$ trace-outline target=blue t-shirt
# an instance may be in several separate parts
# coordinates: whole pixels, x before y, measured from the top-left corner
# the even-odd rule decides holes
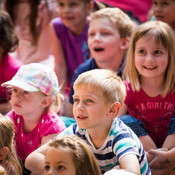
[[[110,170],[116,166],[119,165],[119,159],[128,154],[134,154],[136,155],[139,162],[140,168],[140,174],[143,175],[149,175],[151,174],[144,149],[140,141],[133,131],[119,119],[115,118],[112,123],[111,126],[109,133],[104,143],[100,148],[96,148],[91,140],[91,139],[86,129],[80,129],[77,124],[77,123],[71,125],[58,135],[58,136],[63,135],[69,135],[74,134],[78,136],[87,142],[95,155],[100,166],[102,173],[104,173]]]

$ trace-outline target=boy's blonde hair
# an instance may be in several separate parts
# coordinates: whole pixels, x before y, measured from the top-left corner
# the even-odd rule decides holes
[[[136,42],[143,37],[149,36],[150,37],[154,37],[156,41],[157,44],[162,44],[164,48],[168,51],[168,64],[166,69],[164,83],[165,83],[165,87],[162,93],[162,97],[165,97],[167,93],[171,91],[175,83],[175,36],[173,31],[169,25],[163,22],[159,21],[150,21],[140,25],[133,34],[128,51],[126,61],[124,72],[125,77],[131,84],[133,91],[139,91],[141,87],[140,76],[140,75],[136,68],[135,63],[135,50]]]
[[[117,76],[117,73],[107,69],[94,69],[83,73],[79,75],[75,82],[73,87],[80,86],[84,86],[92,88],[101,90],[104,97],[107,103],[116,102],[116,101],[121,103],[119,104],[123,104],[125,98],[126,92],[125,86],[122,81],[120,77]]]
[[[96,159],[92,151],[85,141],[75,135],[63,135],[65,136],[60,136],[58,137],[49,144],[49,147],[53,147],[59,150],[61,148],[65,149],[65,150],[69,151],[72,156],[74,164],[76,171],[76,175],[102,175],[100,168]]]
[[[129,17],[128,15],[123,12],[123,11],[118,8],[113,8],[108,7],[110,8],[104,8],[97,11],[93,13],[92,13],[90,22],[91,22],[96,19],[101,18],[108,18],[112,24],[113,23],[116,27],[116,29],[118,29],[121,39],[122,38],[130,37],[132,33],[134,27],[134,23],[133,22]]]

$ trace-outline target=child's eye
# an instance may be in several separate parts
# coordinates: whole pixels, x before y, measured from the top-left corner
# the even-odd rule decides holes
[[[24,94],[27,95],[30,93],[28,91],[24,91]]]
[[[74,2],[69,5],[71,6],[76,6],[78,4]]]
[[[57,4],[59,5],[57,6],[63,7],[64,5],[65,4],[61,2]]]
[[[79,102],[79,99],[77,98],[73,98],[74,103],[75,102]]]
[[[47,172],[50,168],[50,166],[49,165],[45,165],[44,168]]]
[[[12,92],[17,92],[18,90],[16,88],[12,88]]]
[[[86,102],[91,103],[95,102],[94,101],[90,99],[87,99]]]
[[[95,36],[95,33],[93,32],[89,33],[88,32],[88,36]]]
[[[59,170],[64,170],[66,168],[64,166],[60,165],[56,168]]]
[[[159,54],[163,53],[159,50],[157,50],[153,52],[155,53],[153,54]]]
[[[111,34],[108,32],[102,32],[102,36],[103,34],[105,36]]]
[[[146,52],[146,51],[142,49],[138,51],[140,54],[145,54]]]

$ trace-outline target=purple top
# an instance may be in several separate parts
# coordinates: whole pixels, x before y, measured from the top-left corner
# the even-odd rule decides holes
[[[64,53],[66,58],[67,66],[67,77],[68,83],[71,83],[72,77],[74,73],[74,70],[82,63],[89,58],[90,52],[87,44],[88,32],[89,22],[86,26],[84,30],[80,35],[76,36],[71,33],[70,29],[66,27],[63,23],[60,18],[57,17],[52,20],[52,23],[53,25],[57,36],[60,40],[63,47]]]
[[[1,84],[12,79],[12,78],[16,73],[22,64],[22,63],[15,58],[14,58],[9,55],[4,55],[0,63],[0,84]],[[6,92],[6,88],[0,86],[0,104],[7,102],[8,94]]]

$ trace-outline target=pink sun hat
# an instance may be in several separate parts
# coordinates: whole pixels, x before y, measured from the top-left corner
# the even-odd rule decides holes
[[[40,91],[47,95],[56,96],[58,96],[57,95],[59,91],[59,85],[57,77],[54,71],[54,70],[47,66],[39,63],[33,63],[25,65],[24,65],[20,67],[18,71],[11,80],[0,85],[3,87],[12,87],[14,86],[22,89],[26,91],[33,92]]]

